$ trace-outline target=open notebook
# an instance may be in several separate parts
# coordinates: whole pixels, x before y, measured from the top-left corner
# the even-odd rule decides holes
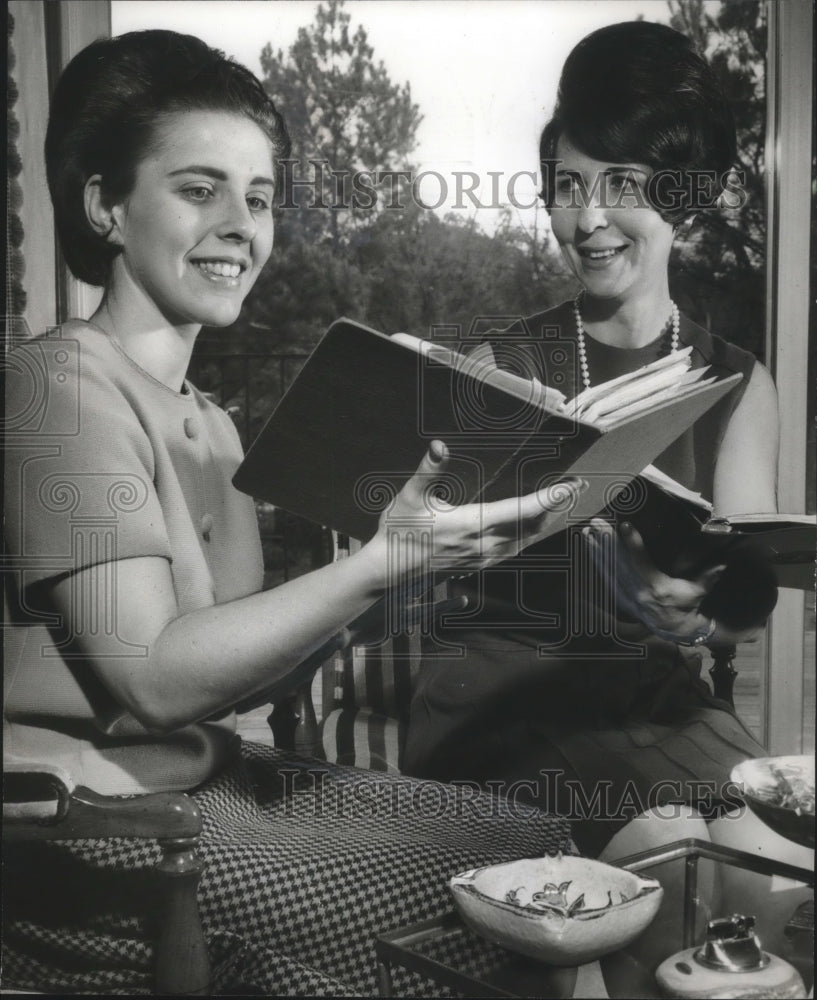
[[[817,516],[800,513],[763,513],[715,514],[711,503],[697,493],[693,493],[652,465],[641,471],[640,479],[646,490],[643,516],[637,520],[650,552],[668,572],[689,577],[707,566],[729,562],[737,554],[741,557],[750,556],[771,568],[778,586],[809,590],[814,587],[817,555]]]
[[[691,347],[668,354],[635,371],[586,389],[569,401],[560,390],[545,385],[535,378],[529,379],[514,374],[496,365],[490,345],[486,344],[466,355],[409,334],[397,333],[390,339],[437,363],[449,366],[505,391],[523,401],[532,402],[546,410],[592,425],[601,430],[606,430],[664,402],[687,395],[691,389],[718,381],[715,377],[704,378],[709,368],[692,369],[690,363]]]
[[[571,401],[555,390],[495,367],[488,351],[465,356],[434,343],[401,334],[390,337],[344,318],[332,324],[250,448],[233,481],[238,489],[352,536],[366,540],[375,532],[381,513],[418,464],[433,439],[445,441],[451,456],[442,481],[449,501],[490,500],[528,493],[573,474],[583,477],[590,486],[552,529],[598,512],[679,435],[736,385],[741,375],[715,379],[706,369],[691,370],[688,350],[674,353],[629,375],[589,389]]]

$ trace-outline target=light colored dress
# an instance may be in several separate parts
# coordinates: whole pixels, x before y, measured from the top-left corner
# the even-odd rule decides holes
[[[9,358],[7,468],[8,546],[16,568],[18,600],[7,650],[6,752],[62,766],[75,780],[107,793],[188,788],[202,811],[200,910],[214,972],[214,993],[307,996],[377,996],[375,937],[381,931],[435,916],[451,907],[447,881],[456,872],[485,864],[572,849],[567,822],[532,809],[502,810],[487,796],[405,778],[339,767],[237,739],[232,712],[159,738],[144,732],[55,634],[39,589],[46,580],[91,565],[145,555],[169,560],[181,613],[242,597],[262,589],[261,552],[252,501],[230,485],[242,452],[230,419],[192,386],[174,393],[133,364],[101,330],[72,322],[60,334],[27,343]],[[155,907],[150,869],[159,857],[154,844],[121,840],[8,846],[4,859],[4,987],[132,995],[152,992],[150,927]],[[399,995],[432,995],[438,987],[407,975],[395,978]],[[99,624],[118,653],[114,608],[109,621]],[[488,948],[474,952],[479,963],[502,960]]]
[[[133,363],[104,332],[87,323],[65,324],[60,333],[26,342],[9,355],[6,386],[6,546],[17,568],[10,615],[14,626],[5,633],[4,747],[7,758],[45,760],[62,767],[75,781],[105,794],[190,788],[207,779],[235,750],[233,713],[186,727],[165,737],[151,735],[114,701],[60,630],[40,593],[43,582],[100,563],[109,566],[108,586],[114,587],[116,561],[141,556],[167,558],[181,614],[245,596],[262,588],[262,569],[259,538],[252,500],[233,489],[231,479],[243,452],[231,418],[186,381],[182,392],[174,392]],[[127,647],[117,635],[115,602],[111,600],[107,620],[95,624],[115,655],[129,655],[137,666],[144,649]]]

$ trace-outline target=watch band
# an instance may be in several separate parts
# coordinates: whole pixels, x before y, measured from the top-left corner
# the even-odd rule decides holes
[[[713,635],[717,626],[716,620],[712,618],[707,625],[703,626],[699,629],[690,637],[684,640],[676,640],[678,645],[686,647],[698,647],[706,644]]]

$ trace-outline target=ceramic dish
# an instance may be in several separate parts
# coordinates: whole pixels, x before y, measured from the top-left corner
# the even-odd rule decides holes
[[[642,932],[656,914],[664,891],[657,880],[586,858],[556,856],[536,859],[527,859],[470,870],[452,877],[450,887],[456,904],[465,923],[484,938],[518,953],[557,965],[580,965],[622,947]]]
[[[815,758],[811,755],[760,758],[744,761],[732,770],[731,779],[751,810],[772,829],[783,836],[805,847],[815,847]]]

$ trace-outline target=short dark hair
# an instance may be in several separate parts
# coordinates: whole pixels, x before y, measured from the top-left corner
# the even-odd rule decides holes
[[[642,163],[673,176],[676,182],[662,187],[660,200],[653,196],[660,186],[655,184],[650,201],[663,218],[674,223],[716,203],[736,158],[735,127],[731,109],[715,72],[684,35],[667,26],[644,20],[609,25],[586,36],[571,51],[562,70],[554,113],[540,136],[540,155],[543,177],[542,197],[549,208],[553,204],[556,145],[562,135],[585,154],[601,161]]]
[[[195,37],[165,30],[144,30],[93,42],[73,58],[59,78],[52,98],[45,147],[48,184],[54,208],[56,228],[68,267],[77,278],[97,286],[106,283],[113,259],[121,248],[110,244],[89,225],[84,208],[84,187],[92,175],[101,174],[103,194],[108,198],[122,198],[133,190],[137,166],[151,148],[156,128],[167,115],[180,111],[201,110],[225,111],[246,116],[259,126],[270,141],[276,163],[289,155],[290,143],[285,125],[259,80],[245,67]]]

